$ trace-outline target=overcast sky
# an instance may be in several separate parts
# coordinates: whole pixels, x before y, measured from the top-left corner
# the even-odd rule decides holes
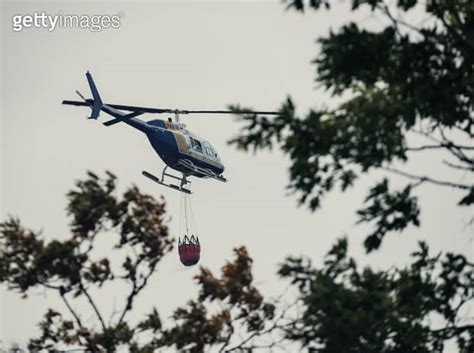
[[[88,169],[98,173],[109,170],[117,175],[121,190],[133,183],[152,195],[166,197],[172,233],[177,237],[180,195],[157,185],[141,176],[142,169],[159,174],[164,166],[143,135],[127,126],[117,125],[107,128],[96,121],[84,119],[90,113],[83,108],[60,105],[62,99],[76,99],[75,88],[90,96],[84,73],[90,69],[105,102],[181,109],[221,109],[234,102],[260,110],[277,110],[287,95],[291,95],[301,113],[312,107],[333,104],[328,95],[315,89],[314,68],[310,63],[318,53],[314,40],[348,20],[348,6],[340,5],[330,12],[300,14],[286,11],[280,1],[256,2],[178,2],[78,4],[73,2],[45,3],[35,2],[2,3],[1,154],[1,218],[11,215],[20,217],[24,225],[43,232],[45,239],[64,239],[69,236],[65,211],[65,194]],[[421,228],[410,228],[402,234],[388,234],[380,251],[366,256],[361,244],[370,227],[355,225],[354,211],[361,206],[368,187],[383,174],[372,174],[361,179],[354,188],[343,194],[335,192],[325,198],[321,210],[313,214],[304,207],[297,208],[296,197],[286,194],[288,160],[277,151],[255,155],[239,152],[225,143],[238,132],[240,124],[228,115],[183,117],[188,129],[209,140],[219,152],[226,167],[227,183],[194,179],[192,200],[199,236],[203,247],[201,264],[217,273],[237,245],[246,245],[253,257],[256,282],[266,295],[277,296],[286,285],[275,278],[277,265],[287,255],[307,255],[318,265],[336,238],[346,234],[350,240],[350,252],[362,263],[384,268],[404,264],[420,239],[426,240],[434,251],[457,251],[472,257],[473,227],[468,225],[469,212],[455,206],[462,195],[452,189],[425,185],[416,189],[422,205]],[[57,294],[38,290],[26,300],[0,286],[0,337],[5,343],[22,342],[38,334],[37,324],[48,307],[63,308]],[[199,269],[183,269],[175,252],[164,260],[137,304],[138,314],[156,305],[164,318],[194,295],[196,287],[192,278]],[[121,27],[94,33],[86,29],[58,28],[51,32],[31,27],[19,32],[12,31],[12,17],[17,14],[31,14],[36,11],[52,14],[121,14]],[[407,166],[411,171],[459,181],[466,177],[442,169],[437,154],[429,154]],[[122,305],[123,292],[93,292],[106,315],[112,311],[112,304]],[[381,21],[360,13],[359,20],[370,26],[380,26]],[[100,245],[104,255],[108,250],[106,240]],[[393,178],[395,185],[404,185],[404,179]]]

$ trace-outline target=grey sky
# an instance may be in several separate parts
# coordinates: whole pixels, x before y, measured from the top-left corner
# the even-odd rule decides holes
[[[314,39],[347,20],[348,6],[339,5],[331,12],[300,14],[286,11],[280,2],[171,2],[80,4],[72,2],[46,3],[35,2],[2,3],[1,182],[1,216],[18,215],[27,227],[42,229],[46,239],[68,237],[65,215],[65,192],[89,169],[98,173],[109,170],[117,175],[122,189],[133,183],[154,196],[164,195],[171,217],[171,230],[177,237],[180,194],[159,187],[140,175],[141,170],[159,173],[164,166],[143,135],[127,126],[104,127],[97,121],[86,120],[87,109],[60,105],[62,99],[75,99],[75,88],[90,96],[83,72],[91,70],[105,102],[188,109],[220,109],[233,102],[263,110],[276,110],[288,94],[292,96],[300,113],[312,106],[332,104],[325,92],[314,90],[314,68],[309,62],[318,54]],[[362,204],[368,185],[383,174],[375,174],[362,178],[354,188],[344,194],[335,192],[325,199],[321,210],[312,215],[305,207],[296,208],[296,196],[286,196],[288,160],[278,152],[253,155],[239,152],[225,144],[241,126],[229,116],[193,116],[183,119],[189,129],[210,140],[222,157],[229,183],[193,179],[192,202],[203,250],[201,264],[217,272],[230,256],[233,247],[245,244],[254,258],[256,283],[269,295],[279,295],[286,283],[276,280],[276,265],[287,255],[307,255],[317,264],[338,236],[349,235],[351,253],[362,263],[386,268],[394,264],[403,264],[419,239],[427,240],[433,251],[452,250],[472,256],[473,229],[468,224],[470,213],[455,206],[461,195],[452,190],[426,185],[417,189],[422,204],[421,227],[408,229],[403,235],[389,234],[379,252],[366,256],[360,244],[369,228],[355,225],[354,211]],[[5,342],[22,342],[38,333],[36,325],[47,307],[63,307],[56,294],[40,291],[26,300],[0,287],[0,338]],[[155,304],[164,318],[195,293],[193,278],[198,269],[183,269],[174,253],[162,262],[149,287],[138,300],[139,313]],[[91,15],[123,13],[120,28],[93,33],[85,29],[57,29],[53,32],[33,28],[12,32],[12,16],[35,11]],[[447,171],[439,165],[436,153],[408,164],[412,171],[460,181],[467,177]],[[106,313],[110,313],[114,302],[119,306],[123,297],[118,289],[94,294]],[[379,21],[361,13],[360,19],[369,25],[379,26]],[[106,241],[100,244],[104,254],[107,250]],[[404,179],[394,178],[396,184],[403,185]]]

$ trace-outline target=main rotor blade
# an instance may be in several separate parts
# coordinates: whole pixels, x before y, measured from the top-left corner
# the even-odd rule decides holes
[[[250,111],[244,110],[240,112],[239,111],[219,110],[179,110],[178,113],[181,114],[252,114],[273,115],[277,115],[281,114],[279,112],[263,111]]]
[[[115,109],[122,110],[139,112],[148,113],[171,113],[175,111],[176,110],[169,109],[165,109],[151,108],[143,107],[131,106],[115,104],[107,104],[107,103],[103,105],[106,105]],[[78,101],[65,100],[61,103],[67,105],[84,106],[88,106],[89,104],[85,102],[79,101]]]
[[[160,114],[164,113],[175,114],[251,114],[274,115],[279,115],[279,112],[261,111],[250,111],[244,110],[240,112],[233,111],[229,110],[191,110],[171,109],[149,108],[147,107],[131,106],[115,104],[104,104],[110,107],[120,110],[131,111],[146,113],[151,113]],[[85,106],[89,106],[89,103],[85,102],[79,101],[64,100],[62,103],[66,105]]]

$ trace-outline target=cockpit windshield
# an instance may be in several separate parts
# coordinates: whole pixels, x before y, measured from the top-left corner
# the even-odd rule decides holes
[[[207,155],[212,158],[218,161],[220,161],[220,159],[216,151],[209,142],[205,141],[203,141],[204,150]]]

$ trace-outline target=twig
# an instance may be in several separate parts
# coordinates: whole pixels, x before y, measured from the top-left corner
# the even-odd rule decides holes
[[[452,168],[467,171],[474,171],[474,165],[470,167],[463,166],[455,164],[445,160],[443,160],[443,163],[448,166]]]
[[[81,320],[77,314],[70,305],[65,295],[66,293],[63,287],[60,287],[59,292],[62,299],[68,309],[73,316],[76,322],[80,329],[82,327],[82,323]],[[88,350],[93,352],[97,352],[94,345],[90,339],[91,338],[85,337],[86,340],[88,345]]]
[[[232,322],[230,322],[229,325],[229,334],[228,334],[224,343],[220,349],[219,352],[225,352],[224,350],[228,345],[232,336],[234,333],[234,328],[232,324]]]
[[[406,150],[409,151],[418,151],[430,149],[436,149],[453,147],[454,148],[470,150],[474,150],[474,146],[454,145],[456,144],[450,143],[444,143],[446,144],[432,145],[428,145],[413,147],[407,147]]]
[[[127,298],[127,302],[118,322],[119,325],[123,320],[127,312],[132,309],[134,299],[137,294],[145,287],[148,281],[148,280],[154,272],[156,266],[156,262],[150,269],[149,273],[145,276],[142,282],[138,287],[137,285],[137,281],[133,279],[133,285],[132,290]],[[140,259],[138,263],[137,261],[136,268],[140,262]]]
[[[471,186],[463,184],[458,184],[450,182],[437,180],[426,176],[419,176],[408,173],[391,168],[387,167],[382,167],[383,170],[396,174],[421,182],[428,182],[439,185],[446,186],[466,190],[473,188]]]
[[[413,128],[409,130],[411,132],[422,136],[436,143],[441,144],[443,143],[443,141],[435,138],[431,135],[421,130],[420,130]]]
[[[409,130],[413,133],[418,134],[436,143],[436,144],[444,146],[448,152],[449,152],[458,159],[463,162],[469,165],[474,165],[474,159],[469,158],[468,156],[464,154],[463,149],[472,149],[472,146],[465,146],[457,145],[448,139],[446,137],[444,133],[440,127],[439,129],[442,139],[442,140],[435,138],[431,135],[423,131],[415,129]]]
[[[287,311],[297,303],[299,301],[295,301],[282,310],[281,314],[276,318],[272,326],[271,326],[265,330],[261,331],[254,332],[242,341],[233,347],[226,350],[223,352],[231,352],[240,349],[244,348],[245,344],[246,344],[256,337],[264,335],[271,332],[277,328],[284,329],[285,326],[288,326],[292,324],[293,323],[291,323],[284,325],[280,325],[279,323],[285,316]]]
[[[102,328],[105,333],[106,330],[106,326],[104,321],[95,303],[90,295],[84,286],[81,280],[79,283],[79,284],[81,291],[84,293],[93,309],[95,313],[101,324]]]
[[[446,137],[443,130],[439,127],[439,131],[443,139],[447,144],[447,146],[448,150],[460,160],[467,163],[468,164],[474,165],[474,159],[469,158],[464,152],[462,147],[457,145],[453,143],[448,139]]]
[[[59,291],[60,295],[63,301],[70,312],[73,316],[75,320],[79,327],[82,327],[82,323],[79,317],[75,311],[73,310],[65,296],[65,292],[61,290]]]
[[[423,37],[425,37],[425,34],[418,28],[410,24],[399,18],[395,18],[390,11],[390,10],[386,4],[381,4],[383,5],[377,5],[377,8],[380,10],[390,19],[394,26],[399,36],[402,37],[402,35],[399,28],[399,25],[402,25],[414,31]]]

